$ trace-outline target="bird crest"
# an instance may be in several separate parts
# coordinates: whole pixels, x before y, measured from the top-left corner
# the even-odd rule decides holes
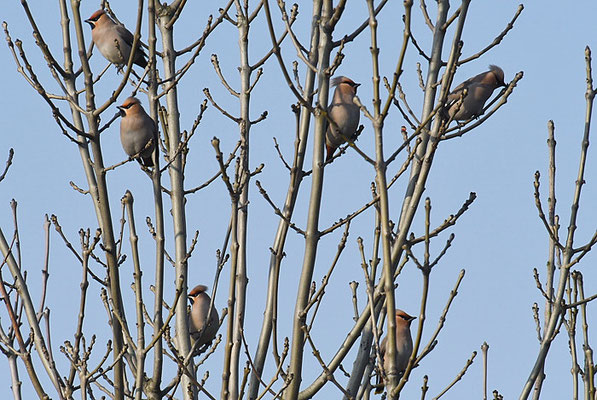
[[[133,97],[128,97],[120,107],[123,108],[127,109],[131,107],[135,104],[140,104],[140,102],[137,98]]]
[[[196,285],[189,293],[189,297],[193,297],[198,295],[202,293],[207,291],[208,287],[204,285]]]
[[[358,84],[357,84],[349,78],[348,78],[344,76],[340,76],[333,78],[331,81],[331,85],[333,86],[337,86],[343,83],[349,84],[349,85],[354,87],[360,85]]]
[[[101,16],[106,14],[104,10],[103,9],[99,9],[91,15],[91,17],[87,20],[90,21],[97,21]]]
[[[415,319],[416,317],[411,316],[404,311],[399,309],[397,309],[396,312],[396,317],[399,318],[397,317],[401,318],[406,321],[409,322]]]

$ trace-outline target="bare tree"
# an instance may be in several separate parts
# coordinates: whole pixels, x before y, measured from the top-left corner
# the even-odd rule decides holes
[[[581,192],[585,182],[586,166],[594,98],[596,93],[593,83],[591,50],[588,46],[585,50],[586,74],[586,109],[584,129],[581,145],[578,173],[575,183],[567,232],[564,241],[560,234],[560,218],[556,211],[556,151],[555,126],[553,121],[548,122],[549,171],[548,202],[548,214],[544,212],[540,192],[540,174],[538,170],[535,175],[535,201],[540,218],[546,229],[549,237],[548,259],[546,265],[545,282],[541,282],[538,270],[534,268],[534,275],[537,287],[545,300],[543,330],[540,322],[539,307],[537,303],[532,306],[540,345],[534,365],[520,395],[520,399],[527,399],[531,394],[536,399],[540,398],[545,377],[544,368],[546,359],[552,343],[563,325],[568,333],[572,365],[573,385],[572,399],[590,399],[595,397],[595,368],[589,338],[587,314],[587,303],[597,296],[585,297],[581,271],[573,270],[588,253],[597,242],[597,232],[584,244],[575,246],[575,234],[579,224],[578,213],[580,208]],[[580,366],[579,356],[577,352],[577,337],[576,327],[579,308],[581,312],[583,361],[584,368]],[[582,397],[579,392],[578,375],[582,376],[584,390]]]
[[[70,186],[90,199],[98,225],[80,229],[78,247],[71,232],[62,231],[58,216],[46,217],[46,254],[50,252],[51,226],[70,252],[81,273],[79,305],[73,337],[50,326],[50,308],[46,303],[46,291],[51,285],[48,256],[42,269],[41,296],[32,296],[26,265],[21,258],[17,206],[13,203],[14,226],[0,228],[1,272],[0,294],[8,311],[0,327],[0,346],[11,372],[13,398],[22,399],[22,365],[38,398],[141,398],[303,399],[336,396],[352,399],[370,399],[374,389],[385,390],[385,397],[397,400],[413,372],[435,348],[466,271],[456,272],[435,328],[427,321],[431,275],[455,240],[452,228],[475,201],[475,192],[439,224],[432,222],[432,199],[424,196],[435,155],[446,141],[458,140],[484,123],[506,103],[524,74],[520,72],[467,120],[455,116],[475,92],[455,91],[454,78],[459,66],[477,61],[503,42],[523,10],[522,4],[487,46],[463,56],[463,30],[466,25],[470,0],[451,5],[448,0],[438,0],[431,8],[423,1],[405,0],[392,28],[400,51],[382,59],[381,16],[399,8],[386,0],[368,0],[358,23],[348,19],[347,1],[313,0],[311,10],[284,2],[227,0],[218,5],[203,4],[213,12],[200,22],[185,0],[138,2],[127,62],[113,70],[90,39],[79,1],[57,3],[61,19],[56,32],[42,32],[38,24],[44,15],[35,16],[26,0],[21,3],[38,49],[47,65],[31,62],[27,45],[12,36],[5,21],[4,34],[20,75],[47,103],[60,133],[79,152],[88,187]],[[563,324],[569,333],[575,379],[582,375],[586,399],[595,398],[594,368],[588,336],[587,303],[596,296],[584,296],[581,273],[571,269],[593,248],[597,234],[585,245],[573,247],[588,144],[593,97],[590,53],[587,49],[587,117],[579,173],[566,242],[561,243],[555,207],[555,139],[550,123],[550,180],[548,216],[541,209],[538,173],[535,184],[537,206],[549,235],[550,247],[546,283],[536,282],[546,302],[544,327],[540,327],[538,306],[534,306],[541,348],[520,399],[540,396],[545,359],[551,343]],[[137,175],[151,183],[152,198],[136,199],[132,189],[119,194],[109,185],[138,154],[107,166],[101,138],[116,127],[119,115],[111,108],[129,96],[141,96],[157,128],[151,167],[141,166]],[[371,149],[349,138],[330,161],[324,158],[326,133],[337,125],[328,112],[332,89],[330,81],[359,40],[369,43],[372,103],[353,97],[363,121],[356,134],[366,132],[375,142]],[[215,214],[228,223],[214,262],[201,261],[202,277],[215,276],[210,291],[213,306],[220,291],[227,293],[217,338],[204,347],[190,336],[186,295],[195,284],[190,280],[189,261],[203,240],[186,222],[194,213]],[[358,168],[369,170],[374,178],[364,204],[337,209],[347,215],[330,224],[322,216],[326,172],[347,152],[357,153]],[[404,372],[397,367],[396,328],[396,314],[404,267],[420,271],[421,301],[413,336],[413,350]],[[333,281],[350,284],[352,301],[339,311],[355,320],[348,332],[336,332],[336,348],[321,350],[316,323],[326,320],[327,291]],[[254,161],[256,148],[271,146],[262,124],[276,107],[278,88],[284,88],[291,111],[277,116],[287,122],[276,128],[280,135],[295,138],[293,147],[274,137],[274,148],[281,167],[268,166],[261,160]],[[292,308],[287,308],[284,264],[289,242],[299,240],[301,254],[292,288]],[[273,222],[268,273],[251,256],[267,238],[253,232],[266,218]],[[354,248],[363,273],[358,280],[347,282],[336,271],[346,247]],[[223,191],[230,204],[213,208],[189,205],[200,193]],[[209,176],[201,183],[189,183],[192,166],[207,153],[211,159]],[[218,119],[218,131],[209,133],[209,145],[200,147],[196,140],[205,118]],[[86,321],[103,306],[109,323],[98,333],[86,329]],[[579,308],[583,325],[584,368],[580,368],[576,352],[576,322]],[[116,24],[133,20],[106,0],[99,5]],[[474,351],[451,381],[435,398],[441,397],[463,377],[477,355]],[[249,301],[257,298],[264,302],[263,319],[247,320]],[[153,207],[153,217],[146,217],[146,232],[137,228],[139,202]],[[194,38],[178,27],[185,17],[205,26]],[[206,57],[205,53],[216,37],[225,37],[230,46]],[[404,71],[415,72],[422,96],[405,92],[406,81],[413,77]],[[192,103],[197,111],[189,128],[181,114],[182,105]],[[268,280],[264,294],[249,286],[250,278]],[[387,339],[388,368],[384,368],[380,346],[384,331]],[[147,52],[148,62],[143,70],[133,64],[140,52]],[[185,96],[185,85],[201,88],[204,96]],[[487,344],[483,344],[485,393],[487,399]],[[120,222],[113,219],[115,200],[121,196]],[[62,53],[48,41],[49,34],[61,38]],[[412,33],[428,28],[429,45]],[[153,252],[154,273],[142,260]],[[292,315],[288,330],[279,322],[283,315]],[[14,154],[10,153],[0,181],[7,175]],[[133,282],[129,292],[123,282],[130,270]],[[271,208],[270,214],[256,213],[257,204]],[[268,167],[288,181],[282,182],[268,174]],[[89,287],[99,289],[99,299],[89,295]],[[122,57],[127,51],[116,41],[115,47]],[[333,246],[332,261],[321,258]],[[428,389],[426,376],[421,391],[424,399]],[[51,341],[61,342],[59,357]],[[265,78],[277,87],[264,87]],[[139,239],[151,236],[153,245]],[[194,82],[197,69],[203,80]],[[396,195],[397,181],[404,190]]]

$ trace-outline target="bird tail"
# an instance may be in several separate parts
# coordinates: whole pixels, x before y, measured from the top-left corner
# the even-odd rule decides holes
[[[334,152],[336,148],[326,144],[326,157],[325,161],[326,163],[333,159]]]
[[[144,69],[145,69],[148,63],[146,54],[141,46],[139,46],[136,51],[134,63]]]
[[[147,157],[138,157],[137,160],[139,163],[141,165],[145,167],[153,167],[154,165],[151,155]]]
[[[379,394],[383,392],[384,390],[384,383],[381,375],[381,371],[378,371],[377,375],[376,376],[375,390],[375,394]]]
[[[376,363],[375,370],[376,371],[375,384],[373,387],[375,388],[375,394],[379,394],[383,392],[385,388],[385,385],[382,366],[380,364]],[[383,354],[382,352],[381,358],[383,361]]]
[[[136,58],[134,62],[134,63],[144,69],[146,68],[148,63],[144,56],[145,55],[141,55],[137,57]]]
[[[441,118],[445,121],[447,121],[449,118],[449,104],[447,104],[442,107],[442,109],[441,107],[438,113]]]

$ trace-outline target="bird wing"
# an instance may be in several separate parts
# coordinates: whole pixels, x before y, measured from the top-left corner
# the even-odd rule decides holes
[[[131,47],[132,47],[133,41],[134,41],[134,37],[132,33],[125,27],[117,24],[116,29],[119,35],[123,40],[123,41]]]
[[[448,96],[448,102],[450,103],[458,100],[461,96],[464,89],[469,88],[475,81],[476,76],[463,82],[456,87]]]
[[[387,336],[383,338],[380,344],[380,349],[379,347],[380,355],[382,360],[382,362],[384,357],[387,345],[386,346],[387,340]]]
[[[125,27],[121,25],[116,24],[116,29],[118,33],[124,42],[132,49],[134,38],[133,34]],[[145,60],[147,56],[142,46],[139,44],[136,51],[135,58],[134,62],[144,68],[147,64],[146,60]]]
[[[450,102],[458,100],[462,92],[465,88],[469,88],[473,84],[481,82],[486,73],[484,72],[477,75],[466,80],[460,84],[454,89],[450,93],[448,96],[448,102]]]
[[[449,104],[450,103],[451,103],[458,100],[460,97],[464,89],[464,84],[465,83],[461,84],[457,87],[451,92],[449,93],[447,99]]]

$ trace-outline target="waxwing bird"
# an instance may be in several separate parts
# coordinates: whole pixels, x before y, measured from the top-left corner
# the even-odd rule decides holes
[[[198,285],[189,292],[188,297],[192,304],[189,316],[189,330],[192,342],[198,341],[198,345],[192,344],[197,350],[204,345],[209,343],[214,339],[219,328],[219,316],[213,304],[210,311],[210,304],[211,300],[210,296],[206,293],[207,287],[203,285]]]
[[[457,121],[467,120],[480,115],[486,102],[497,87],[503,87],[507,86],[504,81],[504,72],[500,67],[493,65],[489,65],[489,70],[470,78],[459,85],[448,95],[448,116]],[[464,89],[467,89],[467,93],[460,102]]]
[[[102,8],[94,13],[90,18],[84,21],[90,24],[92,32],[92,39],[95,45],[103,56],[109,61],[119,67],[126,65],[130,56],[134,38],[133,34],[123,26],[113,21]],[[134,63],[143,68],[147,66],[146,55],[140,45],[135,52]]]
[[[155,144],[153,140],[156,133],[156,125],[153,119],[146,113],[138,99],[134,97],[128,97],[122,105],[117,107],[121,113],[120,136],[122,145],[124,150],[130,157],[137,156],[137,161],[142,165],[146,167],[153,166],[152,154],[155,147]]]
[[[397,309],[395,314],[396,322],[396,366],[398,374],[402,374],[405,370],[408,364],[409,359],[413,350],[413,343],[410,328],[411,323],[416,317],[411,316],[402,310]],[[389,357],[384,357],[387,350],[387,335],[385,336],[380,345],[380,353],[384,369],[387,372],[390,366],[390,362]],[[378,376],[378,381],[376,393],[381,393],[384,386]]]
[[[359,107],[353,101],[359,84],[344,76],[339,76],[331,80],[331,84],[335,89],[331,103],[328,107],[328,116],[336,125],[329,124],[326,134],[326,162],[332,159],[335,150],[348,139],[353,140],[356,138],[356,131],[359,123],[360,115]]]

